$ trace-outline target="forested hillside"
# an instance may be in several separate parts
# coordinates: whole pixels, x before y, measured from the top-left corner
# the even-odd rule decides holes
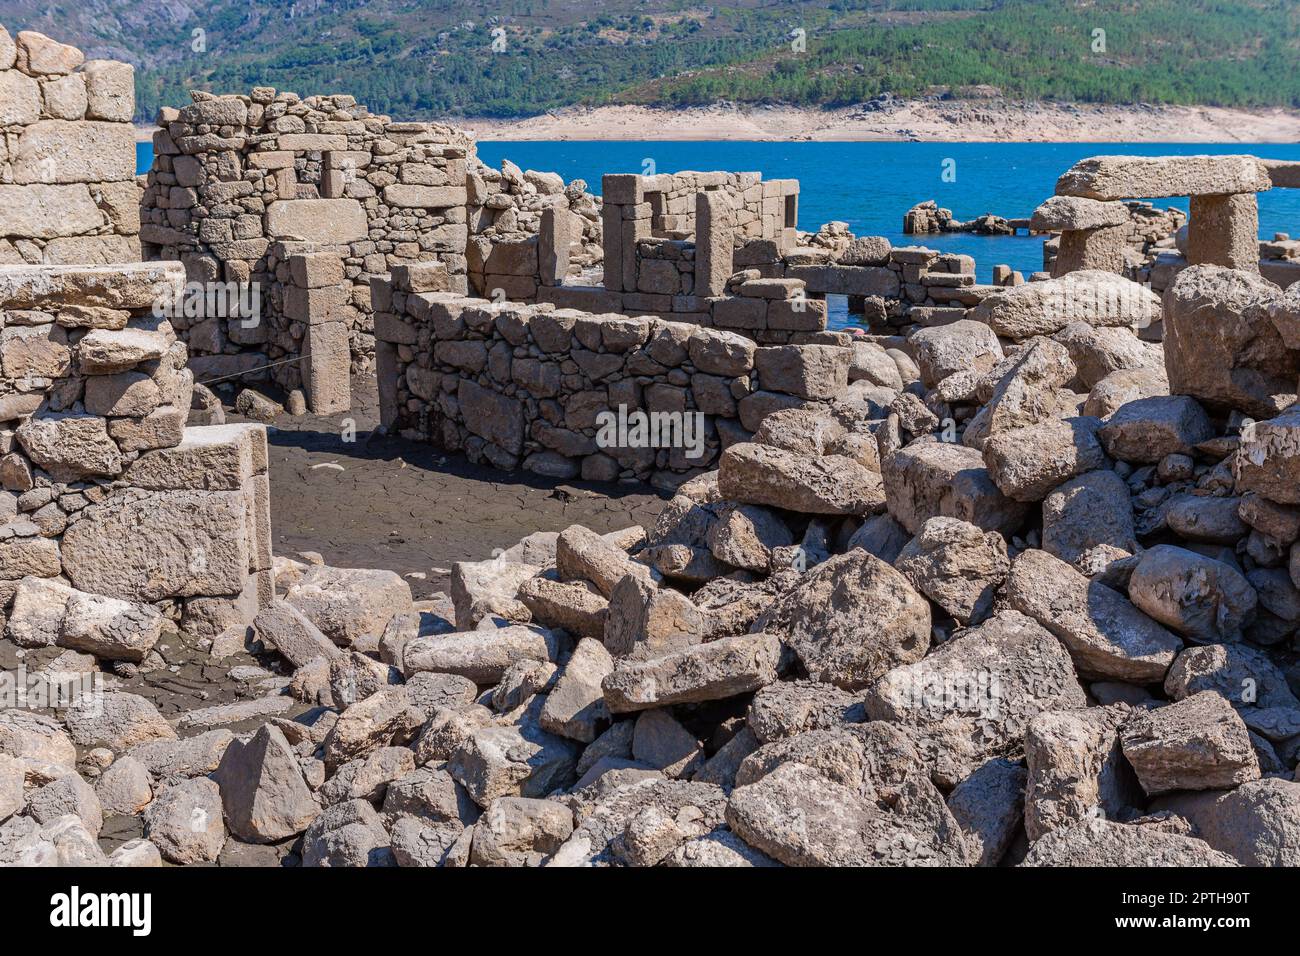
[[[971,87],[992,87],[1006,97],[1109,103],[1153,103],[1300,107],[1300,5],[1292,0],[812,0],[802,3],[738,0],[716,5],[658,0],[502,0],[490,3],[456,0],[178,0],[87,0],[83,3],[0,0],[0,21],[10,29],[37,29],[81,46],[91,55],[126,59],[137,64],[139,117],[149,119],[159,105],[184,103],[189,87],[229,93],[264,84],[305,93],[346,90],[375,110],[406,118],[465,115],[516,117],[574,104],[636,103],[671,106],[720,101],[836,107],[865,101],[888,91],[901,96],[967,94]]]

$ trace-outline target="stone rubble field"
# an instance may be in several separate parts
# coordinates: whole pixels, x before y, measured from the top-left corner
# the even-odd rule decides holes
[[[245,634],[195,641],[147,604],[121,608],[53,581],[23,580],[7,623],[6,653],[53,638],[15,658],[31,669],[98,668],[107,683],[101,712],[0,710],[0,860],[7,864],[400,866],[1285,865],[1300,863],[1300,653],[1300,417],[1296,412],[1300,298],[1246,272],[1197,265],[1183,271],[1163,299],[1112,274],[1085,271],[1006,290],[983,305],[984,320],[916,330],[898,349],[867,340],[806,365],[802,374],[848,380],[838,398],[770,413],[750,441],[727,447],[716,470],[683,483],[653,527],[599,535],[580,526],[529,536],[500,556],[454,566],[450,595],[419,603],[394,571],[328,568],[314,555],[275,558],[277,595]],[[137,691],[141,674],[177,669],[186,653],[212,681],[242,679],[238,700],[179,708]],[[1085,307],[1122,282],[1122,314]],[[1137,338],[1153,322],[1163,322],[1164,346]]]
[[[0,866],[1280,866],[1300,864],[1300,291],[1293,240],[1259,243],[1256,192],[1300,186],[1300,165],[1244,157],[1092,157],[1067,171],[1029,225],[1060,232],[1050,273],[974,289],[974,262],[826,227],[796,250],[798,183],[737,173],[613,176],[600,201],[551,173],[481,171],[460,135],[371,115],[350,97],[300,98],[259,86],[248,98],[199,95],[183,110],[164,110],[151,179],[131,183],[130,67],[92,59],[39,33],[0,34],[0,368],[0,460]],[[232,421],[208,384],[235,379],[269,358],[318,356],[305,375],[280,374],[289,414],[353,412],[348,372],[364,372],[372,348],[384,439],[428,440],[436,391],[446,447],[513,470],[536,431],[600,468],[533,456],[556,480],[654,478],[673,493],[652,521],[602,533],[534,510],[526,536],[497,554],[483,520],[475,559],[452,564],[447,591],[418,600],[397,570],[330,566],[317,551],[273,548],[272,501],[297,496],[318,510],[368,510],[368,522],[333,521],[361,540],[382,516],[378,490],[348,502],[273,483],[266,427]],[[621,447],[607,457],[566,424],[645,390],[710,419],[710,456],[692,467],[678,449]],[[193,277],[237,283],[274,276],[284,321],[258,326],[165,318]],[[793,321],[806,293],[855,295],[880,318],[874,335],[826,332],[824,302]],[[1186,233],[1149,239],[1124,199],[1191,196]],[[480,499],[431,533],[412,512],[388,533],[462,535]],[[248,388],[234,402],[241,418],[273,422],[287,409]],[[402,301],[368,329],[359,301],[388,283]],[[564,286],[574,245],[580,272],[603,255],[602,287]],[[545,294],[607,303],[598,314],[536,300]],[[88,688],[71,706],[45,706],[37,691]],[[471,282],[516,298],[465,304]],[[413,489],[428,503],[444,486],[432,475]],[[751,204],[724,214],[728,191]]]

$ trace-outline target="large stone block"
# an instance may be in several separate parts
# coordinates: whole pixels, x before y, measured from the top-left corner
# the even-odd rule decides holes
[[[1238,270],[1203,265],[1186,268],[1166,293],[1164,303],[1165,362],[1171,394],[1192,396],[1214,411],[1241,411],[1253,417],[1271,417],[1295,402],[1300,368],[1295,352],[1289,352],[1269,313],[1269,307],[1282,296],[1279,289],[1265,279]]]
[[[134,83],[134,70],[131,64],[110,60],[90,60],[85,63],[81,72],[84,76],[87,90],[86,119],[128,123],[133,119],[135,106]]]
[[[65,533],[63,541],[64,572],[78,589],[129,600],[152,601],[181,596],[240,594],[249,568],[246,497],[237,491],[125,492],[103,503],[87,507]]]
[[[38,239],[50,239],[81,234],[99,228],[105,220],[85,185],[35,185],[0,185],[0,235]]]
[[[25,128],[10,152],[13,182],[19,184],[45,183],[49,184],[94,183],[130,180],[135,176],[135,146],[133,129],[129,124],[91,121],[42,120]]]
[[[271,203],[265,215],[267,235],[276,239],[292,239],[333,244],[354,242],[368,237],[368,226],[365,212],[360,203],[353,199],[308,199],[304,200],[282,200]]]
[[[522,403],[518,400],[483,387],[472,381],[461,380],[458,387],[457,397],[466,428],[514,455],[521,453],[524,437],[524,411]]]
[[[1075,196],[1105,201],[1139,198],[1151,199],[1178,196],[1219,195],[1269,190],[1272,185],[1267,168],[1257,157],[1246,155],[1211,156],[1175,156],[1153,157],[1120,155],[1091,157],[1078,162],[1063,174],[1057,182],[1055,192],[1061,196]]]

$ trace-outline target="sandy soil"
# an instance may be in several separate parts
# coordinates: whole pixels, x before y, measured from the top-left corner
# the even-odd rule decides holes
[[[1200,107],[1111,107],[1012,103],[1000,100],[904,103],[889,109],[868,112],[859,107],[830,111],[767,107],[749,109],[715,106],[676,111],[624,106],[592,109],[572,108],[544,116],[514,121],[471,119],[457,122],[484,139],[521,140],[668,140],[1030,142],[1296,142],[1300,137],[1300,111],[1271,110],[1247,111]]]

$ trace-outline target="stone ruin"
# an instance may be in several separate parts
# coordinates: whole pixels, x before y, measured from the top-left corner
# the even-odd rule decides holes
[[[140,261],[140,205],[135,179],[134,129],[131,123],[134,105],[134,77],[131,65],[105,60],[86,61],[81,51],[34,32],[22,32],[14,40],[6,32],[0,42],[0,230],[0,264],[122,263]]]
[[[113,678],[93,708],[0,707],[0,864],[143,865],[254,862],[327,866],[1300,865],[1300,283],[1282,290],[1246,252],[1251,188],[1287,182],[1287,166],[1099,156],[1064,177],[1061,249],[1088,268],[981,287],[965,259],[852,236],[838,224],[800,234],[769,196],[745,222],[727,189],[746,177],[700,180],[655,202],[607,202],[601,287],[563,266],[564,251],[596,261],[569,214],[590,204],[541,175],[503,173],[496,196],[565,196],[535,210],[537,235],[515,199],[484,201],[474,225],[472,165],[434,131],[365,116],[340,97],[301,101],[259,92],[247,102],[199,96],[147,188],[145,249],[175,262],[0,265],[0,593],[5,601],[4,668]],[[408,438],[435,439],[502,466],[584,478],[653,477],[673,494],[653,526],[598,535],[581,526],[528,536],[503,554],[453,567],[450,596],[418,604],[394,572],[331,568],[272,554],[266,431],[261,425],[187,426],[197,360],[285,357],[322,407],[344,407],[332,383],[355,359],[370,316],[385,422]],[[1196,195],[1184,262],[1162,296],[1122,275],[1112,238],[1063,234],[1115,228],[1112,204],[1157,182]],[[187,277],[238,281],[265,274],[278,338],[245,342],[225,315],[220,350],[190,356],[198,325],[182,306]],[[262,696],[164,715],[139,682],[189,653],[208,671],[256,660]],[[705,415],[699,463],[672,448],[595,442],[593,414],[613,406]],[[831,294],[857,296],[877,320],[865,337],[811,327],[779,327],[796,302]],[[310,148],[375,132],[368,156],[403,156],[363,200],[337,149]],[[537,249],[537,289],[517,302],[491,295],[492,258]],[[392,186],[457,189],[431,180],[465,160],[465,206],[379,201]],[[709,299],[708,309],[627,314],[641,295]],[[566,291],[620,296],[620,307],[588,312],[548,298]],[[104,853],[105,818],[138,821],[141,836]],[[423,229],[446,237],[465,229],[465,253],[422,247]],[[194,185],[165,182],[185,157],[199,156]],[[273,150],[245,149],[270,122]],[[281,152],[271,176],[252,157]],[[29,51],[53,41],[20,33]]]

